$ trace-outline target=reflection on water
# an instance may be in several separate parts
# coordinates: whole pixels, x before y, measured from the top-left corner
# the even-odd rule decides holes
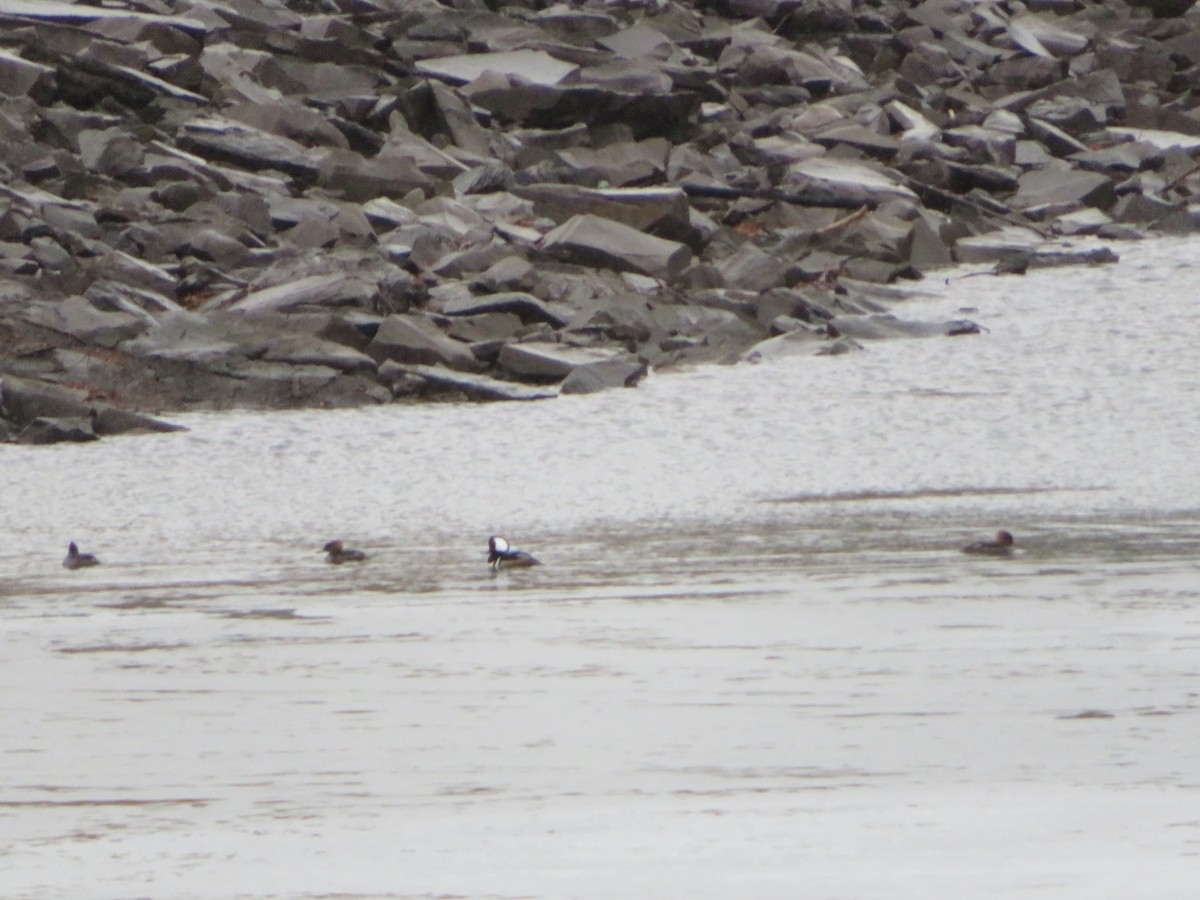
[[[1196,658],[1200,643],[1200,417],[1195,416],[1197,309],[1191,299],[1193,243],[1165,242],[1124,248],[1121,266],[934,285],[912,301],[912,316],[938,318],[970,304],[989,335],[871,345],[863,355],[787,360],[653,377],[637,390],[530,405],[393,407],[357,411],[187,416],[188,434],[0,451],[0,689],[5,697],[0,892],[5,897],[797,896],[826,897],[1133,896],[1190,897],[1200,836],[1195,810]],[[505,534],[545,565],[493,576],[485,565],[487,535]],[[1001,527],[1016,533],[1013,559],[967,558],[958,548]],[[337,536],[372,554],[363,566],[326,566],[320,547]],[[72,538],[105,564],[69,573],[58,562]]]

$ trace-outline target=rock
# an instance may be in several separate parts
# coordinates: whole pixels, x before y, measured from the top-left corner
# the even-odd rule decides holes
[[[532,184],[515,187],[514,194],[533,202],[535,212],[561,224],[577,214],[590,214],[641,230],[653,229],[673,233],[684,233],[690,226],[687,194],[681,188],[612,188],[594,189],[570,185],[546,184]]]
[[[85,344],[106,347],[114,347],[146,331],[151,326],[146,317],[119,311],[105,311],[98,309],[84,297],[75,296],[56,303],[40,303],[29,306],[20,317],[26,321],[70,336]]]
[[[294,334],[281,336],[267,342],[262,358],[268,361],[285,362],[297,365],[311,365],[322,366],[348,373],[365,371],[374,373],[377,363],[367,354],[331,341],[324,340],[315,336]]]
[[[86,392],[5,375],[0,378],[0,422],[7,425],[3,430],[11,440],[21,443],[49,443],[61,441],[91,441],[100,436],[138,432],[164,432],[184,430],[179,426],[114,408],[107,404],[89,402]]]
[[[76,4],[0,0],[0,365],[16,377],[86,384],[87,408],[40,412],[39,435],[101,434],[108,396],[150,409],[344,405],[390,401],[394,396],[496,398],[550,395],[504,379],[562,381],[562,393],[634,382],[645,365],[665,368],[780,352],[845,353],[863,338],[973,332],[971,323],[908,323],[888,317],[898,300],[882,286],[957,260],[999,262],[1004,271],[1116,259],[1098,239],[1200,229],[1195,71],[1200,70],[1200,39],[1185,21],[1156,20],[1121,0],[1095,5],[1046,0],[1006,7],[886,0],[712,0],[703,4],[382,1]],[[26,427],[3,419],[0,433],[10,438]],[[1098,240],[1052,240],[1049,235],[1094,235]]]
[[[507,371],[527,380],[538,381],[561,381],[578,368],[618,360],[622,356],[619,352],[607,349],[585,348],[553,343],[531,342],[527,343],[506,344],[500,354],[499,365]]]
[[[1015,209],[1029,210],[1035,207],[1045,207],[1075,203],[1107,208],[1115,201],[1115,194],[1111,180],[1105,174],[1048,168],[1027,172],[1018,179],[1018,190],[1010,202]]]
[[[477,53],[423,60],[415,67],[418,73],[442,78],[451,83],[464,84],[474,81],[487,73],[500,76],[516,76],[526,83],[543,86],[556,85],[578,70],[578,66],[560,61],[543,50],[517,50],[508,52]]]
[[[923,322],[902,320],[890,314],[867,316],[836,316],[827,327],[833,331],[858,341],[903,338],[918,338],[978,333],[978,326],[966,320],[956,320],[948,322]]]
[[[181,148],[215,162],[226,162],[255,171],[262,170],[277,170],[305,183],[314,182],[320,173],[320,168],[315,159],[304,147],[292,140],[272,134],[239,122],[208,116],[184,123],[177,139]]]
[[[872,205],[895,199],[916,201],[916,195],[881,169],[864,163],[848,160],[821,157],[799,161],[789,166],[783,184],[804,190],[806,198],[812,200],[836,200],[839,207],[856,208],[865,204]]]
[[[959,262],[968,263],[998,262],[1021,258],[1028,267],[1045,267],[1073,264],[1090,264],[1116,262],[1119,257],[1108,247],[1064,240],[1053,240],[1043,237],[1041,233],[1027,228],[1012,226],[984,235],[963,238],[955,243],[955,254]]]
[[[588,394],[619,387],[634,387],[646,375],[648,368],[646,364],[635,360],[612,359],[578,366],[567,375],[560,387],[560,394]]]
[[[691,251],[683,244],[651,236],[621,223],[590,214],[582,214],[574,216],[544,237],[542,244],[544,250],[554,256],[584,265],[607,266],[622,271],[637,272],[670,281],[677,277],[692,260]]]
[[[743,362],[757,363],[781,357],[800,355],[839,355],[863,349],[862,345],[851,338],[841,337],[834,337],[824,328],[815,328],[804,326],[759,342],[742,353],[738,359]]]
[[[337,273],[309,276],[295,281],[255,290],[225,307],[247,313],[279,312],[310,306],[367,305],[375,293],[375,287],[358,278]]]
[[[436,305],[437,310],[446,316],[475,316],[488,313],[503,312],[515,314],[524,324],[543,322],[555,328],[560,328],[567,324],[567,319],[554,311],[540,299],[528,293],[516,291],[510,291],[466,297],[441,303]]]
[[[386,317],[381,323],[375,336],[366,349],[366,353],[378,362],[388,359],[404,364],[443,365],[460,371],[479,372],[483,367],[476,359],[468,346],[449,337],[427,318],[408,314],[399,314]]]
[[[84,442],[97,440],[98,436],[94,430],[91,418],[62,418],[38,417],[30,422],[16,434],[18,442],[28,444],[46,444],[62,442]]]
[[[397,367],[401,373],[415,376],[422,385],[414,390],[437,394],[449,392],[460,393],[471,399],[493,401],[522,401],[550,399],[558,395],[556,391],[531,387],[482,375],[451,371],[433,366],[410,365]]]

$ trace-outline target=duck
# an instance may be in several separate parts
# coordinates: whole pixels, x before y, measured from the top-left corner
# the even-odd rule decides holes
[[[999,556],[1010,556],[1013,551],[1014,539],[1011,533],[1003,529],[997,531],[994,539],[974,542],[962,548],[962,552],[969,554]]]
[[[524,550],[513,550],[506,538],[498,536],[490,536],[488,542],[488,562],[493,572],[501,569],[529,567],[539,565],[540,561]]]
[[[323,550],[327,555],[325,560],[331,564],[339,565],[346,562],[359,562],[364,561],[368,558],[365,553],[357,549],[345,547],[341,540],[331,540],[324,545]]]
[[[69,542],[68,551],[62,562],[63,567],[72,570],[80,568],[95,566],[100,562],[96,556],[90,553],[81,553],[78,548],[76,542]]]

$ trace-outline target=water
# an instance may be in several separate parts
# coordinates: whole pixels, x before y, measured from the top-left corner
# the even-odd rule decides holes
[[[1200,689],[1200,373],[1194,351],[1200,327],[1193,291],[1200,243],[1172,240],[1121,247],[1121,265],[928,283],[898,313],[923,318],[971,316],[990,330],[985,336],[873,344],[861,355],[783,360],[651,377],[639,389],[537,404],[397,406],[362,411],[184,416],[190,433],[45,448],[0,448],[0,680],[6,723],[0,742],[0,895],[6,898],[423,897],[1192,898],[1200,871],[1197,706]],[[484,562],[488,534],[501,533],[544,560],[540,569],[491,576]],[[966,558],[957,548],[1001,526],[1015,532],[1021,552],[1009,560]],[[361,567],[324,565],[319,547],[335,536],[373,556]],[[99,568],[69,573],[57,565],[71,538],[104,560]]]

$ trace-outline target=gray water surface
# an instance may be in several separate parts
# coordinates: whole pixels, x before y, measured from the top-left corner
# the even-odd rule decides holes
[[[651,377],[639,389],[535,404],[398,406],[358,411],[183,416],[190,433],[45,448],[0,447],[0,680],[6,723],[0,742],[0,896],[17,898],[366,897],[1189,897],[1200,875],[1200,610],[1200,464],[1198,243],[1179,240],[1121,246],[1120,265],[924,283],[898,314],[931,319],[970,316],[990,329],[982,336],[872,344],[860,355],[788,359]],[[541,557],[538,569],[492,575],[483,560],[493,532]],[[1005,526],[1018,537],[1013,559],[967,558],[957,548]],[[372,555],[363,566],[325,566],[319,547],[336,536]],[[58,565],[70,539],[104,560],[98,568],[68,573]]]

